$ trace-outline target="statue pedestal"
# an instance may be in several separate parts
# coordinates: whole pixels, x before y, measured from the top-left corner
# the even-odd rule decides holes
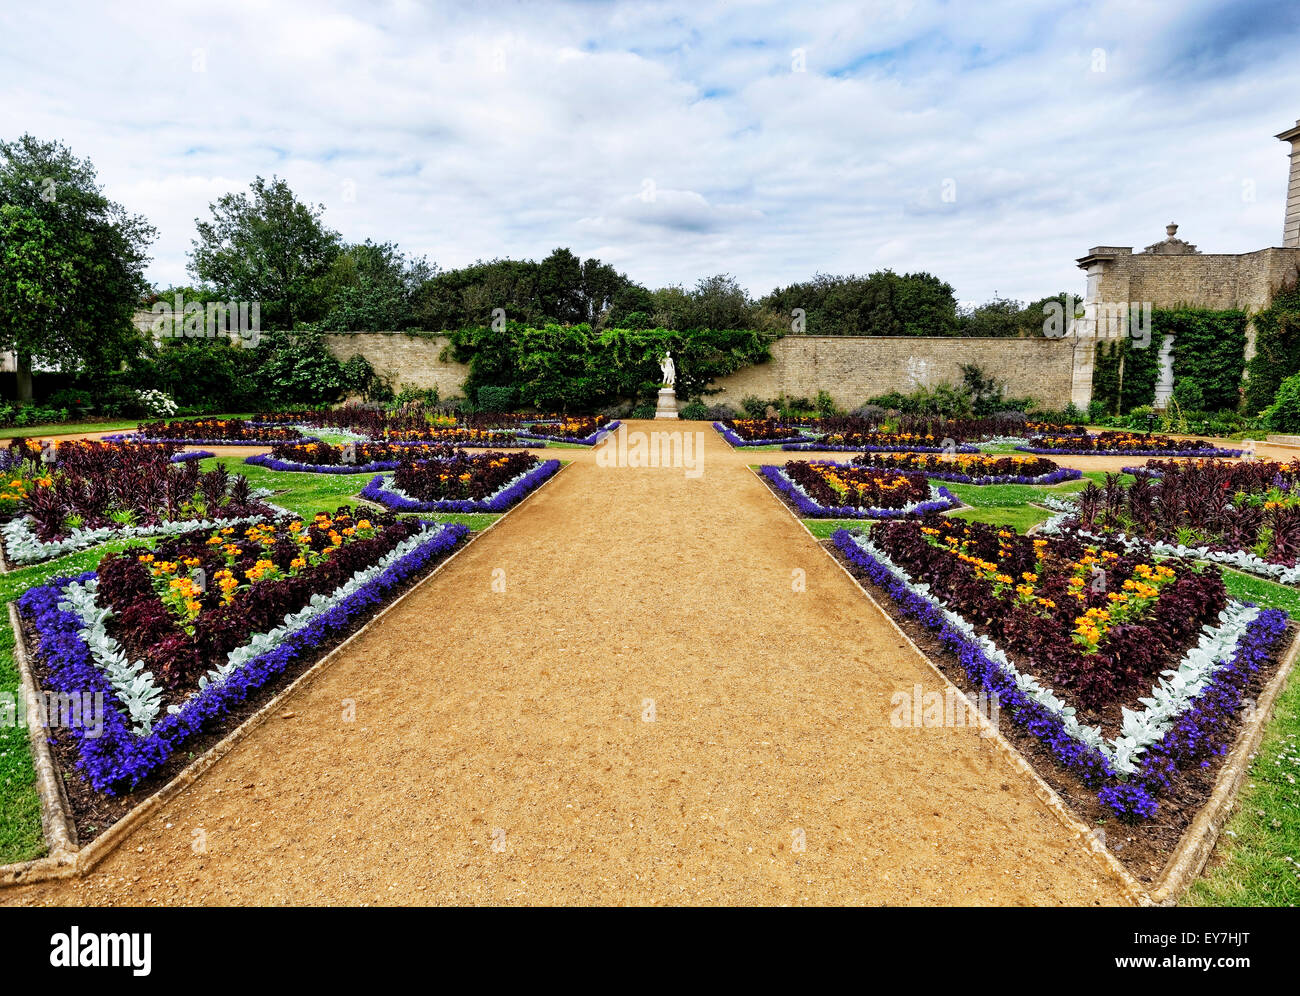
[[[678,419],[677,401],[674,387],[664,387],[659,390],[658,395],[655,419]]]

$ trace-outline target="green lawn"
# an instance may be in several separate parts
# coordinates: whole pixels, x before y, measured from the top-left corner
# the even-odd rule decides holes
[[[1273,717],[1229,819],[1203,876],[1193,884],[1183,901],[1184,905],[1227,907],[1250,906],[1295,906],[1300,903],[1300,792],[1296,786],[1300,776],[1300,683],[1294,671],[1285,690],[1278,698]]]
[[[136,430],[141,420],[133,418],[98,421],[84,421],[20,427],[16,426],[0,427],[0,439],[85,433]],[[239,413],[204,416],[177,416],[177,418],[249,418],[255,413]]]

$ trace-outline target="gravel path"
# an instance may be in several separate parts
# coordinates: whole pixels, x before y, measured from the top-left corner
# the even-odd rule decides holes
[[[290,718],[271,718],[84,878],[0,891],[3,904],[679,903],[1104,904],[1124,902],[1120,889],[1034,795],[1032,785],[971,728],[897,729],[889,721],[892,693],[941,687],[924,663],[745,466],[781,455],[735,453],[704,425],[705,472],[601,467],[590,450],[556,453],[574,464],[353,644],[323,675],[289,701]],[[804,571],[806,592],[792,591],[794,571]],[[347,700],[355,702],[355,721],[343,720]]]

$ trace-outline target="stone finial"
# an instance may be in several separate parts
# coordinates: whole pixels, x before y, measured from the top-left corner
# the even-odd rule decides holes
[[[1196,254],[1200,251],[1196,247],[1176,237],[1176,233],[1179,226],[1171,221],[1166,227],[1167,236],[1165,240],[1155,243],[1145,248],[1144,252],[1149,254],[1172,255],[1185,255]]]

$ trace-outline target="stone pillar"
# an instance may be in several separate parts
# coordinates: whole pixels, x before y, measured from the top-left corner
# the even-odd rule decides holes
[[[1289,179],[1285,216],[1283,240],[1282,245],[1286,248],[1300,248],[1300,119],[1295,127],[1276,135],[1277,138],[1291,145]]]
[[[1172,395],[1174,385],[1173,362],[1173,356],[1174,336],[1170,335],[1165,337],[1162,343],[1159,355],[1159,375],[1155,390],[1154,407],[1158,409],[1166,408]]]
[[[1083,301],[1084,317],[1067,316],[1067,334],[1072,350],[1072,369],[1071,400],[1074,405],[1086,412],[1092,400],[1092,384],[1098,338],[1098,318],[1102,264],[1093,261],[1084,267],[1087,277],[1087,287]]]

